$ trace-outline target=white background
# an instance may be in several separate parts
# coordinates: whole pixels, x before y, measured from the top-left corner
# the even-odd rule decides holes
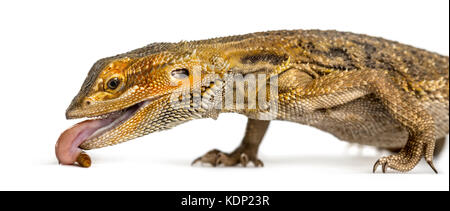
[[[370,147],[349,146],[330,135],[310,127],[287,122],[273,122],[260,148],[260,157],[265,163],[265,168],[232,168],[190,167],[190,161],[214,147],[228,152],[238,145],[244,132],[246,118],[235,114],[221,115],[217,121],[209,119],[193,121],[167,131],[156,133],[122,144],[88,152],[93,161],[92,167],[87,169],[58,165],[54,153],[54,145],[60,133],[80,120],[65,120],[64,111],[79,89],[91,65],[98,59],[131,50],[153,42],[176,42],[182,40],[192,40],[278,29],[333,29],[380,36],[430,50],[449,56],[449,2],[441,0],[415,1],[359,1],[284,1],[280,0],[264,1],[126,1],[4,1],[0,2],[1,114],[0,159],[0,190],[211,190],[415,190],[419,189],[436,190],[449,190],[449,164],[448,143],[444,152],[435,162],[441,174],[435,175],[423,161],[410,173],[371,174],[372,166],[377,159],[388,152],[378,152]]]

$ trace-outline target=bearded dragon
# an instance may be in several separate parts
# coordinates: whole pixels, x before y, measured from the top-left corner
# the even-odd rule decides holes
[[[437,174],[433,161],[433,154],[441,149],[449,130],[449,57],[385,39],[347,32],[312,30],[285,30],[255,33],[196,41],[173,43],[154,43],[129,52],[98,60],[92,67],[80,90],[66,111],[66,119],[89,118],[65,131],[57,142],[56,153],[60,163],[90,166],[89,156],[82,151],[114,145],[152,133],[168,129],[191,120],[203,118],[216,118],[221,113],[232,112],[248,116],[246,132],[241,144],[232,153],[225,153],[215,149],[208,152],[194,161],[216,165],[234,166],[240,164],[245,166],[252,161],[256,166],[264,166],[257,155],[259,146],[271,120],[284,120],[312,126],[332,134],[341,140],[398,151],[392,155],[380,158],[373,167],[373,173],[380,165],[384,173],[388,168],[403,172],[413,169],[423,157]],[[236,74],[244,78],[243,87],[237,85]],[[264,101],[251,101],[264,96]]]

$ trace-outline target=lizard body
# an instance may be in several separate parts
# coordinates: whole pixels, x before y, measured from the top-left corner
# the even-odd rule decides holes
[[[251,160],[259,167],[263,162],[257,158],[258,147],[271,120],[284,120],[310,125],[332,134],[342,140],[384,148],[400,150],[397,154],[381,158],[374,166],[374,172],[380,164],[385,172],[388,167],[400,171],[409,171],[424,157],[434,171],[433,156],[437,143],[440,147],[448,133],[449,115],[449,64],[448,57],[385,39],[345,32],[312,30],[294,30],[290,31],[274,31],[196,41],[175,43],[156,43],[119,55],[98,60],[91,69],[79,93],[73,100],[66,113],[67,118],[95,117],[99,120],[90,120],[80,124],[92,129],[76,142],[83,149],[94,149],[119,143],[151,133],[167,129],[190,120],[209,117],[216,118],[220,113],[233,112],[246,115],[249,119],[245,136],[240,146],[231,153],[223,153],[218,150],[212,150],[194,161],[231,166],[239,163],[245,165]],[[276,109],[268,109],[265,103],[250,101],[262,96],[276,103]],[[240,75],[246,85],[241,87],[237,85],[234,75]],[[230,92],[233,105],[242,102],[243,106],[230,106],[225,102]],[[270,89],[259,89],[262,84],[275,89],[273,94]],[[262,81],[252,82],[252,77]],[[202,102],[195,99],[207,99]]]

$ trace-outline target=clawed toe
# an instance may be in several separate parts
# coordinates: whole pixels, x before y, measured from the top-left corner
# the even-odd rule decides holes
[[[257,160],[251,161],[254,163],[255,167],[264,167],[264,163],[259,159],[255,159]]]
[[[244,167],[246,167],[249,162],[251,162],[253,163],[255,167],[262,167],[264,166],[263,162],[259,159],[258,159],[254,156],[250,158],[249,157],[246,153],[242,153],[240,157],[240,164]]]
[[[374,165],[373,169],[373,173],[375,173],[379,165],[380,166],[381,164],[382,168],[382,172],[385,173],[386,173],[388,165],[386,164],[388,164],[386,160],[383,158],[381,159],[379,159]]]
[[[438,173],[438,172],[436,168],[433,163],[433,161],[429,160],[427,162],[432,169],[437,175]]]
[[[212,165],[212,166],[216,166],[217,161],[217,157],[219,153],[222,153],[218,150],[216,149],[212,149],[214,150],[211,150],[205,154],[203,156],[199,157],[192,162],[191,165],[194,165],[199,162],[202,163],[208,163]]]
[[[397,171],[404,172],[408,171],[415,167],[422,157],[418,156],[409,156],[405,153],[400,153],[398,154],[380,158],[374,165],[373,168],[373,172],[374,174],[380,165],[382,168],[382,173],[386,173],[388,168],[390,168]],[[432,161],[427,160],[427,162],[431,168],[432,168],[435,173],[438,173]]]
[[[243,167],[247,167],[248,163],[252,162],[253,163],[255,167],[263,167],[264,165],[262,161],[254,156],[250,156],[246,153],[234,153],[228,154],[215,149],[210,151],[204,155],[194,160],[191,165],[193,165],[199,162],[202,163],[208,163],[212,165],[214,167],[221,165],[226,166],[235,166],[239,164],[241,164]]]
[[[244,153],[242,153],[240,157],[240,162],[243,167],[246,167],[249,161],[249,160],[248,156]]]
[[[236,159],[234,159],[228,155],[224,153],[222,153],[222,152],[218,154],[217,158],[216,165],[220,165],[223,164],[225,166],[232,166],[237,164],[237,163]]]

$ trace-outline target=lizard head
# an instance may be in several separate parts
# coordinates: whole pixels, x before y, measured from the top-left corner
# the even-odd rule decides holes
[[[217,65],[213,66],[210,59],[204,59],[193,50],[182,50],[174,44],[154,44],[150,46],[120,55],[99,60],[92,67],[79,92],[72,101],[66,112],[66,118],[70,119],[79,118],[89,118],[73,127],[86,128],[78,131],[74,139],[65,141],[76,147],[87,149],[98,148],[116,144],[136,138],[154,132],[164,130],[193,119],[211,116],[212,110],[201,106],[199,102],[195,103],[195,95],[193,90],[197,87],[200,95],[214,95],[218,76],[210,73],[218,70]],[[204,105],[209,105],[207,101]]]

